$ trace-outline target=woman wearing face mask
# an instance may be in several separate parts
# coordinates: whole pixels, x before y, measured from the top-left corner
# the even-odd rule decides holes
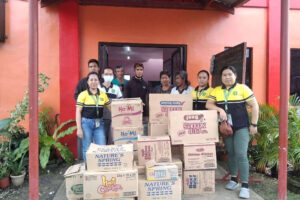
[[[122,93],[119,86],[112,84],[112,81],[114,77],[113,74],[113,69],[109,67],[105,67],[107,68],[104,68],[102,76],[103,79],[103,83],[100,83],[99,86],[100,91],[106,93],[108,97],[110,100],[118,98],[122,98]],[[104,111],[103,115],[105,134],[107,139],[106,144],[113,144],[113,140],[112,135],[110,131],[111,123],[111,114],[109,110],[105,108],[104,107]]]
[[[213,88],[209,87],[209,72],[205,70],[200,70],[197,75],[198,81],[198,85],[191,93],[193,97],[193,110],[206,110],[206,108],[205,106],[208,98]]]
[[[226,66],[221,71],[222,86],[216,87],[211,93],[206,105],[206,108],[210,110],[217,110],[222,121],[226,120],[228,124],[231,124],[234,134],[224,139],[225,146],[228,152],[228,163],[231,179],[225,188],[229,190],[236,190],[239,186],[237,175],[239,170],[242,186],[239,195],[240,198],[249,198],[250,195],[248,187],[249,165],[247,154],[249,139],[250,135],[253,135],[257,133],[257,127],[259,108],[255,97],[252,91],[246,85],[242,84],[236,83],[237,74],[236,69],[232,66]],[[251,123],[250,123],[247,110],[247,104],[251,109]]]
[[[88,90],[81,92],[78,97],[76,107],[76,113],[77,135],[78,137],[83,138],[82,141],[83,158],[86,162],[86,153],[91,143],[93,142],[100,145],[106,145],[106,139],[104,129],[103,112],[103,108],[105,107],[110,110],[110,105],[111,101],[109,99],[106,94],[98,89],[99,81],[98,73],[94,72],[90,72],[87,77]]]

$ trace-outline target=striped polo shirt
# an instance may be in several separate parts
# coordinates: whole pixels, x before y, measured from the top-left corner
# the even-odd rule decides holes
[[[208,86],[204,88],[199,91],[198,92],[199,86],[198,86],[193,90],[191,92],[193,99],[193,110],[206,110],[206,105],[207,99],[209,98],[211,91],[212,93],[213,88],[212,88]]]
[[[217,106],[220,107],[225,110],[225,100],[224,89],[227,95],[229,92],[228,101],[228,114],[231,114],[233,124],[233,128],[235,131],[245,127],[250,127],[248,112],[247,113],[246,103],[254,99],[255,99],[255,97],[251,89],[247,86],[243,84],[235,83],[231,88],[227,89],[226,89],[225,85],[216,87],[211,93],[209,97],[209,100],[215,101]]]
[[[88,90],[86,90],[80,93],[78,97],[76,105],[80,107],[83,107],[81,115],[86,118],[92,119],[101,118],[103,117],[103,107],[109,105],[110,105],[111,102],[105,93],[100,91],[101,90],[97,89],[97,93],[98,94],[94,95]],[[97,101],[97,96],[99,96],[98,104],[99,116],[97,116],[97,109],[95,99]],[[94,96],[95,100],[93,99],[92,96]]]

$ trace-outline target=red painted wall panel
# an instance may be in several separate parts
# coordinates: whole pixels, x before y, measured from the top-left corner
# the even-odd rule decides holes
[[[63,122],[70,119],[75,119],[75,101],[73,98],[74,91],[77,83],[79,79],[79,47],[78,12],[78,3],[74,0],[68,0],[70,1],[65,1],[59,4],[59,54],[60,76],[60,121]],[[75,132],[73,134],[63,138],[62,141],[66,146],[68,146],[73,153],[76,158],[77,156],[77,137]]]
[[[268,19],[268,40],[267,51],[268,49],[267,56],[268,63],[267,76],[267,102],[278,107],[279,106],[280,84],[280,25],[281,17],[280,19],[281,4],[280,0],[269,0]]]

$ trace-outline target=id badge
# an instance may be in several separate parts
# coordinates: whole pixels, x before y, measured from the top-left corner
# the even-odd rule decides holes
[[[96,128],[100,127],[100,121],[101,120],[97,119],[95,121],[95,126]]]
[[[232,118],[231,114],[227,114],[227,123],[232,126],[233,126]]]

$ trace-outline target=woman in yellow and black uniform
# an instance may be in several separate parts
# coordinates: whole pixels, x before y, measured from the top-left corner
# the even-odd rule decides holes
[[[211,93],[206,105],[206,108],[210,110],[216,110],[219,112],[219,116],[222,121],[225,120],[231,125],[234,133],[229,137],[223,139],[228,153],[228,163],[231,179],[225,188],[229,190],[236,190],[239,186],[237,176],[238,170],[240,173],[240,178],[242,185],[239,195],[240,198],[249,198],[250,195],[248,187],[249,165],[247,154],[249,140],[251,135],[257,134],[257,125],[259,109],[256,99],[252,91],[246,85],[242,84],[236,83],[237,72],[233,66],[226,66],[221,71],[222,86],[216,87]],[[246,105],[250,106],[252,115],[250,124]]]
[[[198,86],[193,90],[191,92],[193,99],[193,110],[206,110],[206,107],[205,107],[207,100],[208,99],[213,88],[209,87],[209,72],[205,70],[202,70],[198,72],[197,76],[198,82]]]
[[[80,93],[77,100],[76,109],[77,136],[82,138],[82,142],[83,158],[86,162],[86,153],[91,143],[93,142],[100,145],[106,145],[106,139],[104,127],[103,114],[103,107],[106,106],[110,110],[110,101],[105,92],[101,92],[98,88],[99,84],[99,78],[97,72],[90,72],[87,77],[88,90],[86,90]]]

